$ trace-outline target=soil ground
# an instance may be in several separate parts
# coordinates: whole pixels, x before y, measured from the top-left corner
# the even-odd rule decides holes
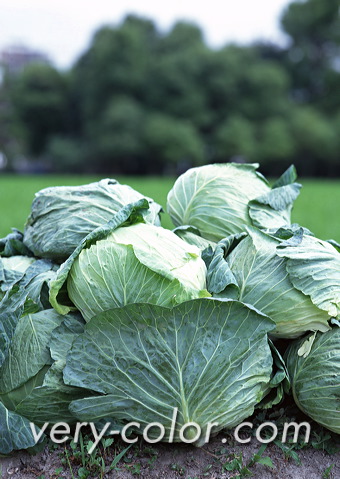
[[[84,469],[78,470],[82,466],[81,460],[72,456],[71,450],[66,461],[65,449],[61,446],[57,448],[46,447],[40,452],[33,456],[24,451],[18,451],[9,457],[1,458],[0,463],[1,479],[13,478],[18,479],[77,479],[87,478],[129,479],[139,478],[144,479],[173,479],[177,478],[192,479],[221,479],[251,477],[255,479],[340,479],[340,452],[329,454],[324,451],[308,447],[296,451],[301,462],[297,465],[297,458],[285,453],[276,445],[272,443],[268,444],[261,457],[270,458],[274,468],[258,463],[249,466],[250,475],[242,467],[249,464],[254,455],[258,452],[261,445],[254,437],[249,444],[236,444],[222,443],[223,434],[211,439],[210,443],[201,448],[183,444],[179,445],[159,444],[150,446],[145,443],[130,449],[112,471],[108,465],[101,474],[98,468],[87,463]],[[117,454],[114,444],[103,453],[106,464],[110,465]],[[263,460],[268,464],[268,459]]]

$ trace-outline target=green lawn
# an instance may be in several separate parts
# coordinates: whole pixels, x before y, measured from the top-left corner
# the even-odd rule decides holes
[[[340,203],[340,181],[332,180],[299,180],[303,187],[299,196],[295,204],[292,216],[292,220],[310,229],[318,237],[322,239],[334,239],[340,242],[340,220],[338,206]]]
[[[2,175],[0,179],[0,237],[5,236],[12,226],[22,230],[30,209],[35,192],[45,187],[55,185],[74,185],[97,181],[100,177],[76,176],[28,176]],[[340,222],[336,205],[340,205],[340,181],[299,180],[304,185],[293,212],[293,220],[309,228],[319,237],[323,239],[333,238],[340,241]],[[118,177],[119,182],[128,184],[142,193],[153,198],[165,208],[167,194],[174,182],[174,178],[148,178]],[[162,221],[165,227],[171,227],[170,218],[165,214]]]

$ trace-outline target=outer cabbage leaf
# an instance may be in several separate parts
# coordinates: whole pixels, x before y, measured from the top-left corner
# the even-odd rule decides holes
[[[55,274],[53,270],[54,266],[49,260],[37,260],[28,268],[21,279],[8,290],[0,303],[0,367],[6,357],[15,329],[20,317],[25,314],[32,313],[42,310],[46,307],[50,307],[47,297],[47,284]]]
[[[29,421],[25,418],[15,413],[10,411],[0,402],[0,454],[7,454],[15,450],[25,449],[36,445],[36,441],[31,430]],[[37,434],[39,434],[39,430],[37,427]]]
[[[74,250],[85,236],[98,227],[108,222],[116,212],[120,210],[123,206],[137,201],[144,198],[150,203],[144,219],[150,223],[159,225],[159,214],[162,208],[151,199],[142,195],[127,185],[121,185],[115,180],[105,179],[98,182],[80,186],[67,187],[63,186],[46,188],[37,193],[33,202],[31,212],[26,224],[24,234],[24,243],[37,256],[62,261],[66,259]]]
[[[326,241],[333,246],[333,248],[334,246],[339,253],[340,251],[340,243],[333,239],[330,239]]]
[[[302,347],[309,338],[305,338],[292,342],[287,351],[285,356],[286,362],[291,380],[293,397],[296,403],[301,410],[315,421],[334,432],[340,434],[340,327],[335,327],[323,334],[317,333],[309,353],[306,357],[302,356]]]
[[[268,409],[280,403],[284,397],[285,393],[289,393],[290,387],[290,382],[288,372],[284,361],[282,357],[279,352],[271,341],[269,339],[269,344],[271,348],[273,358],[274,366],[274,372],[272,376],[271,380],[267,387],[268,392],[264,395],[264,399],[259,403],[258,408]]]
[[[273,360],[266,334],[273,329],[273,323],[267,317],[239,302],[208,299],[197,299],[180,304],[172,309],[146,304],[135,304],[104,312],[94,318],[86,325],[84,334],[77,337],[71,348],[64,371],[64,382],[70,385],[91,389],[99,393],[98,397],[75,401],[69,406],[78,419],[89,421],[110,418],[126,422],[137,421],[141,424],[141,431],[150,423],[157,421],[165,427],[165,440],[169,440],[170,426],[175,407],[178,411],[174,441],[180,441],[179,431],[184,424],[195,421],[205,432],[209,422],[219,422],[214,429],[216,433],[223,428],[234,426],[253,413],[255,407],[268,392],[268,386],[274,375]],[[193,439],[195,432],[188,426],[186,437]],[[199,446],[205,442],[202,435],[195,443]],[[159,433],[151,430],[150,435]]]
[[[15,228],[12,228],[12,232],[5,237],[0,240],[0,256],[7,257],[15,256],[16,255],[33,256],[33,253],[24,245],[23,240],[23,235],[20,231]]]
[[[275,183],[272,190],[254,199],[249,202],[249,214],[252,220],[253,225],[262,229],[278,228],[290,224],[290,217],[293,204],[300,192],[301,185],[295,182],[297,177],[295,167],[291,166]]]
[[[4,433],[4,440],[0,442],[0,453],[7,453],[12,449],[33,447],[30,421],[39,426],[46,422],[52,423],[61,422],[73,423],[76,419],[69,410],[69,405],[72,400],[81,398],[85,396],[91,396],[91,392],[65,385],[62,378],[62,372],[66,362],[66,356],[75,337],[83,331],[84,322],[79,315],[61,316],[52,309],[31,314],[27,314],[21,317],[17,323],[4,361],[0,370],[0,419],[2,413],[21,426],[19,439],[18,430],[9,428]]]
[[[288,260],[286,266],[291,281],[296,289],[311,297],[312,302],[321,309],[325,311],[331,316],[336,317],[340,317],[340,253],[330,243],[308,235],[303,235],[298,243],[293,238],[282,243],[277,248],[277,255]]]
[[[53,330],[49,343],[49,347],[52,359],[60,364],[65,365],[66,363],[66,357],[69,350],[76,335],[83,333],[85,323],[83,319],[80,314],[73,313],[69,315],[64,316],[62,323],[58,327]]]
[[[5,292],[10,289],[13,285],[21,279],[28,268],[36,261],[35,258],[19,255],[8,257],[0,257],[0,300],[1,300]]]
[[[216,247],[216,243],[208,240],[202,237],[197,229],[191,226],[186,225],[184,226],[180,226],[174,229],[173,232],[174,233],[189,244],[196,246],[203,252],[205,250],[210,247],[212,248]]]
[[[279,229],[273,228],[267,230],[266,232],[271,236],[282,241],[290,240],[290,243],[295,242],[293,243],[299,244],[301,241],[304,235],[315,236],[309,229],[300,225],[296,223],[294,223],[286,227],[280,227]]]
[[[168,211],[175,225],[190,225],[196,227],[203,238],[216,242],[231,234],[241,233],[247,225],[255,224],[261,228],[285,226],[290,223],[290,213],[292,204],[298,193],[300,185],[290,184],[295,178],[293,167],[286,171],[271,190],[264,176],[256,172],[258,164],[244,164],[228,163],[207,165],[191,169],[178,178],[168,195],[167,206]]]
[[[48,348],[48,344],[53,330],[59,325],[63,317],[51,309],[32,314],[28,314],[20,318],[16,326],[15,332],[13,336],[8,354],[0,370],[0,394],[6,393],[17,388],[23,384],[38,373],[45,365],[50,363],[50,354]]]
[[[215,293],[215,295],[224,291],[229,286],[228,293],[230,299],[234,297],[232,293],[233,286],[238,287],[237,281],[230,268],[228,262],[224,260],[246,235],[246,233],[238,233],[240,234],[231,235],[219,242],[214,249],[206,250],[204,256],[204,260],[208,268],[207,275],[207,283],[209,291]],[[236,299],[238,294],[236,290],[235,295]]]
[[[206,267],[200,255],[199,249],[186,243],[169,230],[142,222],[143,217],[139,215],[133,220],[130,215],[140,211],[142,204],[123,208],[110,223],[104,226],[105,235],[102,228],[87,237],[81,245],[61,267],[56,278],[50,285],[50,302],[61,313],[69,311],[67,305],[60,305],[57,297],[58,289],[66,279],[69,297],[87,321],[100,312],[130,303],[145,302],[167,306],[171,306],[193,298],[210,296],[206,289]],[[130,217],[130,224],[125,223]]]
[[[275,337],[288,338],[295,338],[307,331],[314,330],[326,331],[331,327],[327,324],[331,316],[313,304],[309,296],[294,287],[287,269],[287,260],[278,255],[279,240],[255,228],[247,227],[248,236],[241,240],[237,246],[228,254],[228,250],[224,250],[224,257],[221,251],[223,246],[223,241],[218,244],[215,253],[215,261],[211,263],[208,269],[208,290],[216,297],[230,297],[252,305],[270,317],[276,324],[276,329],[270,334]]]

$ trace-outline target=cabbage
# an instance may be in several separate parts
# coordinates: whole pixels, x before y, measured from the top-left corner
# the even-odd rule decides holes
[[[241,164],[230,163],[206,165],[189,170],[177,179],[167,198],[167,209],[175,226],[188,225],[196,227],[203,238],[216,242],[229,235],[244,231],[245,225],[252,225],[262,228],[276,228],[290,224],[290,214],[293,202],[299,194],[300,185],[293,183],[296,177],[294,166],[287,170],[271,189],[264,177],[256,172],[257,164]]]
[[[86,320],[102,311],[132,303],[145,302],[166,306],[172,306],[181,302],[206,295],[205,288],[206,268],[199,251],[196,247],[190,246],[168,230],[148,224],[138,224],[119,228],[107,237],[81,252],[74,262],[67,280],[67,288],[70,299],[82,313]]]
[[[306,338],[292,342],[288,348],[285,358],[292,383],[292,392],[295,402],[302,411],[314,420],[332,431],[340,434],[340,328],[336,326],[324,334],[318,333],[314,339],[314,335],[310,335]]]
[[[66,282],[68,295],[72,302],[81,312],[86,321],[102,311],[137,302],[146,302],[170,307],[187,300],[211,295],[206,291],[206,267],[198,248],[185,242],[169,230],[142,222],[143,217],[138,216],[131,218],[135,206],[129,205],[119,212],[110,226],[104,226],[105,234],[100,228],[86,239],[61,268],[55,281],[51,282],[50,289],[51,293],[50,298],[51,304],[61,313],[69,311],[68,307],[59,303],[57,296],[62,284]]]
[[[97,394],[93,397],[76,400],[71,403],[70,409],[79,420],[89,422],[101,420],[107,422],[113,418],[123,424],[137,420],[141,425],[139,433],[148,425],[158,420],[165,428],[164,440],[169,441],[171,423],[176,407],[178,411],[173,441],[180,442],[179,429],[191,422],[196,422],[203,432],[194,443],[201,446],[205,441],[205,433],[209,423],[217,422],[214,434],[226,427],[233,427],[251,415],[256,407],[270,392],[274,392],[274,403],[282,394],[282,384],[286,377],[282,362],[274,363],[267,335],[274,325],[267,317],[237,301],[220,301],[207,298],[185,302],[171,309],[149,304],[134,304],[100,313],[86,324],[84,333],[76,338],[68,355],[63,380],[70,386],[89,389]],[[196,428],[187,427],[186,438],[193,440],[196,433]],[[149,437],[158,437],[160,430],[151,428]]]
[[[294,183],[296,170],[290,167],[271,188],[253,165],[226,164],[195,168],[180,177],[169,194],[168,208],[177,226],[172,232],[159,226],[159,205],[128,187],[109,179],[80,187],[47,188],[36,195],[24,235],[16,229],[0,241],[0,454],[35,445],[30,421],[39,428],[44,423],[87,421],[102,427],[104,421],[119,432],[130,421],[141,423],[138,431],[130,429],[133,435],[148,430],[150,438],[157,439],[160,432],[149,424],[156,421],[165,426],[164,440],[183,441],[182,428],[186,428],[185,436],[198,446],[203,444],[211,423],[218,422],[212,433],[238,425],[258,407],[267,408],[280,402],[289,384],[285,364],[269,337],[293,339],[312,330],[302,341],[292,341],[286,355],[294,397],[299,407],[317,421],[335,432],[339,432],[339,328],[331,327],[340,323],[340,246],[334,241],[321,241],[305,228],[290,224],[290,212],[300,186]],[[176,411],[175,431],[170,431]],[[202,430],[196,438],[196,427]]]
[[[284,230],[271,234],[264,233],[256,228],[247,227],[247,234],[234,235],[220,242],[209,259],[207,278],[208,290],[216,297],[234,298],[252,305],[270,317],[276,324],[276,328],[271,334],[276,337],[285,338],[295,338],[308,331],[327,331],[330,327],[328,323],[330,318],[338,316],[340,309],[340,255],[332,245],[307,234],[297,227],[293,230]],[[284,242],[280,236],[292,236]]]
[[[98,227],[108,222],[121,207],[129,203],[133,203],[145,197],[127,185],[121,185],[115,180],[105,179],[93,184],[67,187],[63,186],[46,188],[37,193],[33,202],[30,215],[26,223],[23,242],[36,256],[61,261],[65,260],[74,250],[85,236]],[[150,223],[160,225],[159,214],[162,207],[148,198],[150,206],[144,219]]]

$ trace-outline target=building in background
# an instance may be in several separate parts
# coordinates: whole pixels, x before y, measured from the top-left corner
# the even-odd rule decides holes
[[[7,47],[0,51],[0,83],[5,72],[10,75],[16,75],[20,74],[24,70],[26,66],[33,63],[37,63],[50,64],[49,58],[43,52],[32,49],[23,45],[13,45]]]

